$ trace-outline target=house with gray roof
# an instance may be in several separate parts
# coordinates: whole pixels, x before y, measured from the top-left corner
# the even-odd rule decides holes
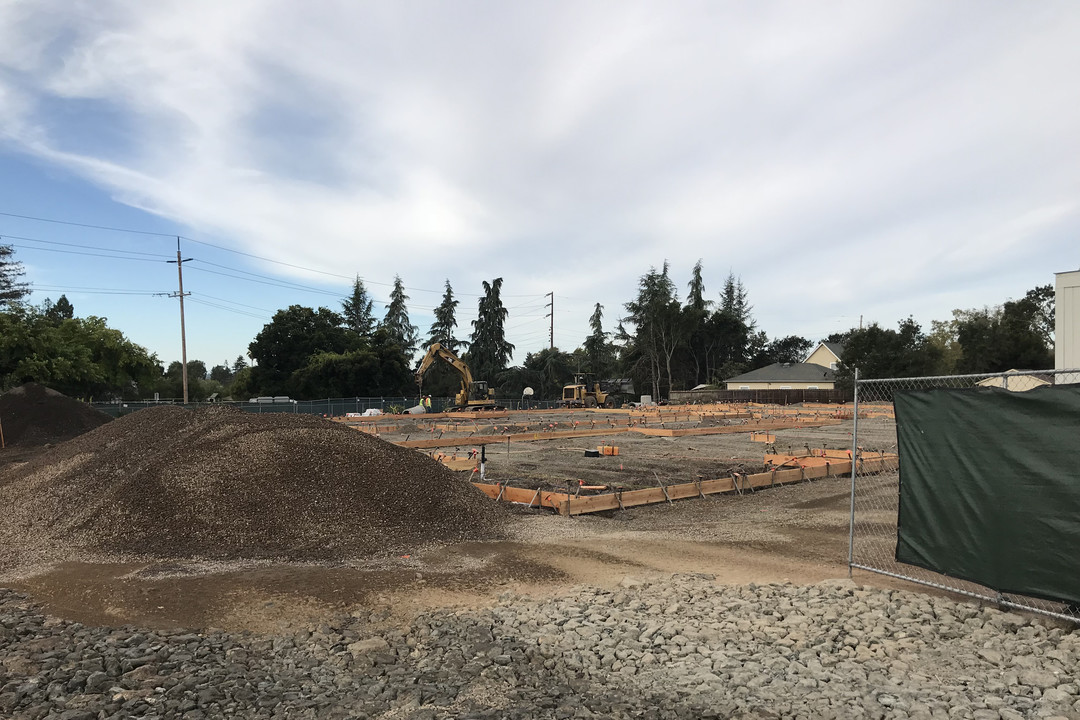
[[[804,389],[830,390],[835,388],[835,372],[831,369],[815,363],[807,362],[803,363],[775,363],[725,380],[726,390]]]

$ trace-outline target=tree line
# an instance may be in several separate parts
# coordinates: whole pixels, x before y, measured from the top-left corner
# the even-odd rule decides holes
[[[977,309],[955,309],[950,320],[932,321],[929,334],[910,317],[899,322],[896,330],[882,327],[878,323],[832,335],[827,340],[843,343],[844,349],[838,375],[841,386],[850,387],[855,367],[863,378],[911,377],[1004,372],[1010,370],[1038,370],[1052,368],[1054,364],[1055,291],[1052,285],[1047,284],[1028,290],[1023,298],[1005,301],[1002,305]]]
[[[801,363],[815,344],[797,335],[771,337],[755,322],[748,292],[740,279],[730,272],[712,297],[707,289],[701,260],[692,267],[682,300],[668,261],[639,277],[635,295],[611,316],[596,302],[589,320],[589,333],[572,352],[553,347],[527,353],[519,365],[510,365],[515,348],[506,338],[507,309],[502,301],[503,278],[483,281],[474,316],[464,330],[457,325],[460,304],[448,279],[426,335],[410,321],[405,283],[397,275],[381,318],[376,316],[375,303],[358,275],[339,309],[293,305],[277,311],[250,343],[246,355],[209,368],[200,359],[188,362],[189,397],[195,400],[287,395],[295,399],[361,396],[410,396],[419,393],[413,376],[417,355],[436,341],[464,358],[476,379],[487,380],[501,397],[519,397],[528,386],[540,400],[558,398],[562,387],[581,374],[631,383],[636,393],[666,399],[671,391],[718,384],[730,377],[774,363]],[[10,247],[0,245],[0,390],[32,380],[77,397],[140,399],[181,397],[181,363],[166,365],[98,317],[79,318],[65,296],[35,307],[23,302],[30,289]],[[911,318],[900,321],[895,330],[874,323],[824,338],[844,345],[838,380],[849,384],[855,366],[863,377],[896,377],[1052,367],[1053,289],[1048,284],[1029,291],[1023,298],[994,307],[954,311],[951,321],[934,321],[928,334]],[[439,362],[424,378],[423,393],[445,398],[458,390],[459,377]]]

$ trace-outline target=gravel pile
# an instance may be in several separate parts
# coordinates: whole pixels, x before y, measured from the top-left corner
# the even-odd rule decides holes
[[[226,408],[191,411],[167,405],[130,414],[51,450],[10,473],[0,495],[7,517],[0,531],[0,567],[27,560],[100,559],[115,555],[163,558],[341,560],[414,550],[425,543],[496,537],[504,511],[459,476],[424,455],[312,416],[276,413],[252,414]]]
[[[70,398],[56,391],[35,383],[28,383],[0,394],[0,421],[2,425],[5,444],[9,446],[37,446],[62,442],[94,429],[112,420],[111,416],[95,409],[87,404]]]
[[[378,615],[340,616],[320,626],[277,637],[88,627],[44,617],[22,597],[0,591],[0,636],[6,649],[0,671],[0,714],[23,718],[58,717],[70,720],[141,718],[386,718],[424,720],[435,718],[882,718],[1008,720],[1031,717],[1072,718],[1080,716],[1076,668],[1080,663],[1080,634],[1008,613],[900,591],[867,590],[842,581],[807,587],[785,585],[723,587],[702,576],[678,576],[666,583],[649,585],[627,580],[618,591],[583,589],[568,597],[536,601],[507,595],[491,609],[426,613],[404,628],[387,628]]]

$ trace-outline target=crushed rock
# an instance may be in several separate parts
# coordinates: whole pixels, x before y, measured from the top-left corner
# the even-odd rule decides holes
[[[137,411],[54,448],[7,474],[0,495],[8,519],[0,529],[0,570],[45,562],[140,557],[221,560],[268,559],[290,561],[341,560],[406,552],[426,543],[500,538],[505,512],[464,479],[425,455],[316,417],[281,413],[252,414],[229,408],[188,410],[171,405]]]
[[[78,436],[112,420],[111,416],[75,399],[36,383],[27,383],[0,394],[0,420],[6,446],[38,446],[58,443]]]

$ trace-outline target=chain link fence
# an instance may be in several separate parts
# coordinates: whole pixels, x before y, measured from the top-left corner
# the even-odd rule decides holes
[[[949,591],[1005,607],[1030,611],[1080,623],[1080,607],[1027,596],[1004,593],[970,582],[897,561],[898,521],[900,498],[900,479],[897,428],[894,410],[894,394],[900,391],[994,387],[1016,392],[1025,392],[1038,388],[1080,383],[1080,370],[1063,371],[1029,371],[988,374],[892,379],[855,380],[855,422],[853,430],[853,452],[866,467],[852,473],[849,567],[873,572]],[[1077,466],[1060,467],[1060,472],[1079,481]],[[964,428],[958,427],[949,442],[963,443]],[[1080,547],[1071,549],[1080,574]],[[948,483],[950,477],[935,477],[935,482]]]
[[[141,409],[166,405],[175,405],[191,408],[218,406],[225,406],[253,413],[276,412],[311,414],[320,416],[339,417],[351,413],[362,414],[372,409],[385,414],[400,413],[419,404],[419,397],[373,397],[333,398],[314,400],[293,400],[289,398],[266,398],[261,401],[232,401],[190,402],[185,404],[179,399],[125,401],[90,404],[95,408],[116,417],[122,416]],[[529,399],[516,400],[500,399],[497,405],[511,410],[534,409],[551,409],[557,406],[557,401],[537,401]],[[440,398],[432,397],[431,413],[445,412],[454,406],[454,399],[450,397]]]

